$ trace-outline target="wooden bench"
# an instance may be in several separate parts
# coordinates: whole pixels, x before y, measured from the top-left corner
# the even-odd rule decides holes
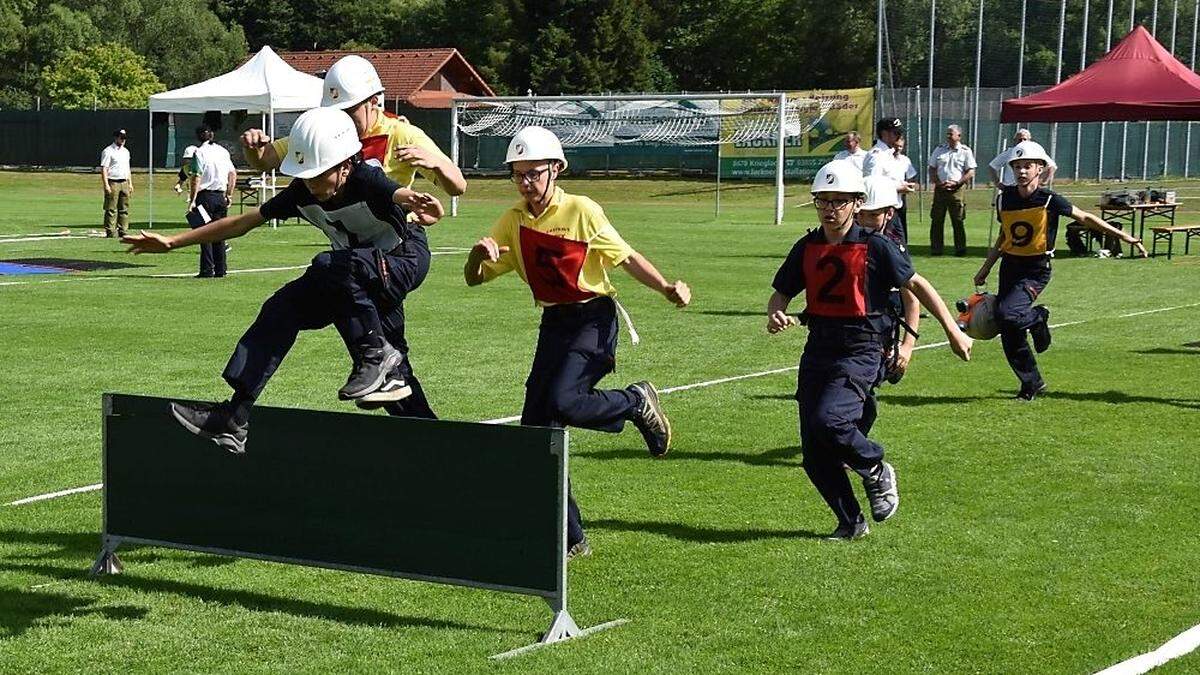
[[[1173,235],[1178,232],[1185,233],[1185,254],[1190,253],[1190,240],[1194,237],[1200,238],[1200,225],[1173,225],[1171,226],[1154,226],[1150,228],[1152,233],[1152,248],[1150,254],[1152,258],[1157,255],[1157,246],[1160,241],[1165,241],[1167,246],[1167,256],[1169,261],[1173,254]]]

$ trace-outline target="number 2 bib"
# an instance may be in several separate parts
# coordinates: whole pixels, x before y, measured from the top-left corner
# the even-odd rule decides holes
[[[805,248],[803,262],[806,292],[806,313],[817,316],[840,318],[858,318],[867,316],[866,294],[868,269],[868,245],[864,242],[833,244],[808,243]]]
[[[1047,236],[1049,217],[1048,208],[1049,198],[1044,206],[1008,211],[1000,210],[1002,240],[1000,249],[1003,253],[1020,256],[1033,256],[1044,255],[1047,251]]]

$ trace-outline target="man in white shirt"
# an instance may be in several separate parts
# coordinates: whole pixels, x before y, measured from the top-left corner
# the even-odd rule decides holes
[[[1020,142],[1032,140],[1031,132],[1025,128],[1020,128],[1015,132],[1012,142],[1012,146],[998,154],[989,164],[989,170],[993,185],[997,188],[1016,185],[1016,180],[1009,163],[1012,158],[1012,149]],[[1056,163],[1051,158],[1046,167],[1045,179],[1041,182],[1044,186],[1051,183],[1057,167]]]
[[[845,140],[845,149],[835,154],[833,160],[847,160],[851,162],[861,171],[863,168],[863,161],[868,152],[860,147],[860,135],[855,131],[851,131],[847,133]]]
[[[125,146],[126,132],[123,128],[113,132],[113,143],[105,148],[102,152],[99,165],[104,193],[104,226],[107,237],[114,237],[113,227],[115,223],[118,237],[125,236],[129,220],[129,205],[133,192],[130,168],[130,153]]]
[[[977,165],[972,149],[961,142],[961,127],[952,124],[947,127],[946,142],[936,147],[931,154],[928,164],[929,179],[934,188],[931,212],[930,241],[931,254],[935,256],[942,255],[944,247],[943,233],[945,216],[949,212],[953,230],[955,255],[961,257],[967,254],[965,227],[966,204],[963,186],[973,179]]]
[[[903,127],[900,118],[883,118],[878,121],[875,128],[878,140],[863,159],[863,176],[881,175],[891,179],[895,184],[902,204],[897,210],[891,226],[903,241],[907,241],[907,221],[906,198],[908,193],[916,189],[916,184],[909,182],[906,172],[910,163],[896,158],[895,146],[903,139]]]
[[[207,125],[202,125],[196,129],[196,136],[199,143],[193,157],[196,173],[192,178],[189,204],[188,223],[194,229],[216,220],[226,217],[232,194],[236,186],[237,174],[229,153],[223,146],[213,142],[213,130]],[[224,241],[200,245],[200,266],[197,278],[225,277],[227,272],[226,246]]]

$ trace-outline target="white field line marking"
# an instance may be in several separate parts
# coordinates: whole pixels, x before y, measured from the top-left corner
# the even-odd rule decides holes
[[[665,394],[713,386],[720,384],[769,376],[794,371],[799,367],[790,366],[689,384],[675,386],[659,390],[660,394]],[[103,484],[97,484],[92,486],[32,497],[9,503],[8,506],[13,506],[101,488]],[[1177,306],[1137,312],[1117,316],[1116,318],[1128,318],[1148,314],[1200,306],[1200,302]],[[519,421],[520,415],[480,421],[484,424],[506,424]],[[1053,324],[1050,328],[1058,328],[1082,324],[1102,319],[1087,319]],[[916,346],[914,351],[937,348],[949,345],[948,340]]]
[[[91,485],[68,489],[22,499],[8,503],[7,506],[17,506],[47,500],[79,493],[89,492],[99,490],[103,487],[103,483],[99,483]]]
[[[102,275],[104,276],[85,277],[75,276],[66,278],[42,280],[28,280],[5,282],[0,282],[0,286],[11,286],[35,284],[124,279],[130,277],[123,275]],[[308,264],[304,265],[261,268],[234,270],[228,270],[228,274],[241,274],[296,270],[308,268]],[[153,274],[148,276],[152,278],[184,278],[197,276],[192,272],[185,273]],[[431,251],[431,256],[461,254],[469,251],[471,249],[448,249]]]
[[[1200,645],[1200,625],[1197,625],[1173,638],[1155,650],[1130,659],[1100,671],[1097,675],[1139,675],[1193,651]]]
[[[8,238],[0,239],[0,244],[21,243],[44,241],[72,239],[90,238],[89,235],[41,235],[39,236],[27,236],[19,238]]]

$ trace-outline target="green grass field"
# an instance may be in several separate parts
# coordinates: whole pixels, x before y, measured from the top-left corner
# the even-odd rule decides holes
[[[533,598],[149,548],[123,551],[126,574],[94,581],[85,575],[98,549],[101,494],[92,492],[0,509],[0,672],[788,672],[1087,673],[1151,650],[1200,621],[1200,523],[1196,510],[1196,446],[1200,424],[1200,254],[1171,260],[1059,259],[1044,299],[1061,327],[1040,363],[1051,390],[1032,405],[1011,401],[1017,386],[996,341],[976,344],[973,362],[961,364],[943,347],[921,350],[902,384],[883,388],[876,432],[897,470],[903,501],[898,515],[858,543],[825,542],[834,520],[799,467],[793,371],[664,395],[675,430],[675,447],[664,460],[651,460],[637,433],[572,432],[574,484],[595,553],[570,565],[572,612],[582,627],[626,617],[622,627],[496,664],[485,657],[534,641],[550,620],[545,604]],[[0,276],[0,503],[100,481],[100,396],[108,391],[213,399],[228,395],[219,375],[230,350],[265,298],[300,270],[235,274],[221,281],[149,276],[196,272],[195,248],[162,256],[127,256],[114,241],[90,237],[20,242],[0,239],[0,260],[51,257],[129,263],[136,267],[56,276]],[[612,387],[645,378],[667,388],[793,366],[803,345],[804,329],[768,337],[763,311],[773,273],[793,241],[816,222],[803,184],[789,186],[786,223],[772,226],[769,187],[727,185],[720,219],[714,219],[711,185],[700,181],[574,181],[564,187],[597,199],[627,239],[669,275],[691,283],[695,303],[680,312],[621,272],[615,278],[644,343],[631,348],[624,334]],[[430,231],[431,245],[441,250],[425,285],[407,302],[413,363],[443,418],[478,420],[518,414],[539,320],[527,291],[515,276],[472,290],[462,284],[462,254],[514,198],[507,182],[474,180],[460,214]],[[0,173],[0,235],[98,230],[102,206],[96,176]],[[353,411],[335,399],[350,364],[335,331],[304,333],[262,398],[262,404]],[[983,190],[971,195],[970,259],[926,257],[927,215],[909,214],[917,266],[949,302],[968,293],[989,226]],[[294,223],[232,241],[231,269],[301,266],[323,248],[321,233]],[[156,218],[181,223],[183,208],[167,176],[157,180]],[[1068,186],[1063,190],[1085,209],[1095,203],[1098,186]],[[1200,672],[1200,653],[1168,664],[1162,672]],[[147,219],[147,181],[138,176],[134,219]],[[1178,183],[1184,202],[1200,205],[1200,183]],[[924,323],[923,345],[942,340],[932,321]]]

